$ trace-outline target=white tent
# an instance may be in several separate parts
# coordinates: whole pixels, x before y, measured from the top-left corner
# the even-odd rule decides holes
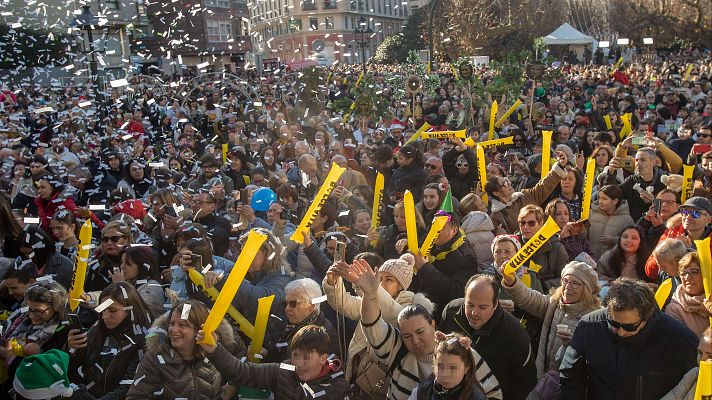
[[[568,23],[564,23],[553,32],[543,38],[547,45],[563,45],[590,44],[595,42],[594,38],[586,35],[576,29]]]

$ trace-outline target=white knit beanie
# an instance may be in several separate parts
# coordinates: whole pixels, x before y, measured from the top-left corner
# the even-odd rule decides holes
[[[594,293],[598,293],[600,289],[598,282],[598,276],[595,270],[590,265],[583,262],[575,261],[570,261],[563,269],[561,273],[562,278],[568,275],[573,275],[584,283],[588,290]]]
[[[406,289],[410,286],[413,275],[413,269],[415,262],[413,255],[409,253],[405,253],[397,259],[390,259],[385,261],[383,265],[379,268],[379,272],[386,272],[394,276],[403,288]]]

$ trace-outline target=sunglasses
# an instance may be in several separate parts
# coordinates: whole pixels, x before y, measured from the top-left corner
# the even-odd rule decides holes
[[[698,137],[703,138],[707,138],[712,137],[712,134],[704,134],[700,133],[699,135],[698,133]]]
[[[466,162],[458,162],[457,164],[456,162],[456,167],[459,168],[468,168],[469,166],[470,165]]]
[[[535,220],[532,220],[528,221],[519,221],[519,226],[522,227],[528,226],[531,228],[535,227],[538,223],[539,222]]]
[[[635,332],[640,326],[644,321],[644,319],[642,319],[638,322],[634,324],[624,324],[617,322],[614,320],[608,317],[607,321],[610,326],[616,329],[623,329],[624,331],[631,332]]]
[[[438,168],[438,166],[433,164],[427,164],[426,162],[425,167],[430,169],[433,170],[439,169]]]
[[[104,243],[109,242],[116,243],[124,237],[124,235],[117,235],[115,236],[103,236],[102,238],[102,242]]]
[[[305,302],[304,300],[291,300],[289,301],[282,301],[282,304],[284,308],[288,308],[286,307],[292,308],[296,308],[298,304]]]
[[[701,217],[702,216],[702,212],[697,210],[693,210],[683,209],[684,210],[680,210],[680,214],[684,216],[689,216],[693,218],[693,219],[697,219]]]

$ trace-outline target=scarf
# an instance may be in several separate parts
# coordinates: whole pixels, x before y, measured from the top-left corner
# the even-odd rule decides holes
[[[33,325],[28,312],[27,312],[20,315],[17,320],[13,323],[7,331],[5,338],[10,339],[10,338],[15,339],[23,346],[28,343],[36,343],[41,347],[52,337],[59,327],[59,322],[56,316],[48,321],[38,325]]]
[[[703,302],[705,298],[704,294],[696,296],[692,296],[685,292],[683,285],[679,285],[676,289],[673,297],[683,308],[686,312],[694,314],[698,314],[706,318],[710,316],[707,311],[703,306]]]
[[[437,260],[444,260],[447,256],[449,254],[455,251],[465,243],[465,233],[460,228],[458,232],[459,237],[454,241],[450,247],[441,252],[436,253],[433,251],[428,255],[428,262],[432,263]],[[435,250],[434,246],[433,250]]]

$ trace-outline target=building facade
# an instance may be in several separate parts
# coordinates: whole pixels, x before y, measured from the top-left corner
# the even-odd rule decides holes
[[[369,58],[374,54],[377,47],[387,36],[399,32],[408,15],[408,1],[398,0],[250,0],[249,6],[251,13],[252,39],[254,52],[258,59],[278,59],[287,63],[313,59],[324,60],[329,63],[336,61],[347,63],[361,63],[362,51],[356,41],[361,39],[354,35],[354,30],[359,24],[359,19],[363,17],[365,22],[364,28],[369,28],[374,32],[366,37],[365,57]]]

